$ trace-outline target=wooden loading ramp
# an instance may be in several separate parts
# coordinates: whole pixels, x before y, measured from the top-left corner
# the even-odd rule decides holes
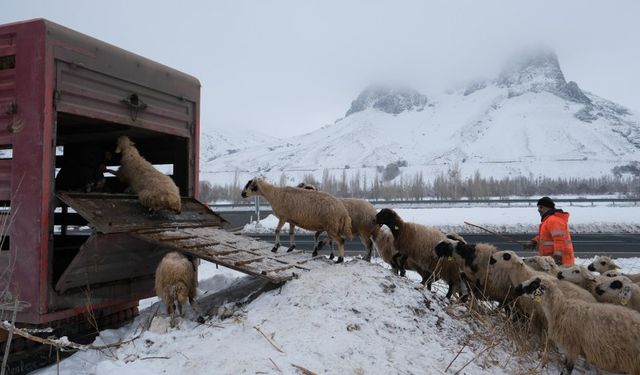
[[[235,235],[222,229],[214,227],[194,227],[188,228],[137,231],[130,234],[149,242],[189,254],[194,256],[247,274],[257,276],[278,284],[294,278],[302,271],[309,271],[316,262],[308,262],[311,258],[310,254],[303,255],[300,251],[286,252],[276,254],[271,252],[272,244],[241,235]]]
[[[134,252],[125,249],[141,247],[127,243],[148,243],[157,259],[157,251],[175,250],[251,275],[257,276],[274,283],[281,283],[297,276],[300,272],[319,267],[323,262],[309,262],[311,255],[299,251],[272,253],[273,244],[225,231],[220,227],[227,222],[207,206],[192,198],[182,198],[182,211],[179,215],[167,211],[151,214],[141,206],[136,196],[121,194],[90,194],[61,192],[57,194],[58,199],[77,213],[67,213],[67,208],[63,209],[59,222],[78,225],[88,225],[93,229],[93,233],[57,282],[57,289],[61,291],[86,284],[87,280],[95,282],[107,282],[116,276],[123,278],[128,274],[127,267],[133,267],[149,258],[140,252]],[[118,266],[110,269],[96,264],[95,259],[99,259],[101,265],[108,263]],[[158,261],[149,265],[149,272],[153,272]],[[78,214],[83,220],[74,217]]]

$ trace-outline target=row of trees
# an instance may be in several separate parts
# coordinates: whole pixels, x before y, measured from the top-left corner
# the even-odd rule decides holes
[[[385,179],[384,171],[371,178],[357,172],[348,177],[346,170],[338,177],[324,170],[320,181],[310,174],[304,176],[302,181],[315,185],[319,189],[339,197],[353,197],[376,200],[463,199],[481,199],[493,197],[560,195],[568,194],[585,195],[618,194],[630,197],[640,197],[640,176],[633,174],[615,174],[606,177],[592,178],[537,178],[530,176],[508,177],[502,178],[484,177],[477,171],[473,177],[463,177],[456,168],[452,168],[446,173],[442,173],[429,182],[420,172],[409,178],[403,174],[390,181]],[[200,181],[200,199],[209,203],[224,201],[237,203],[242,201],[240,194],[242,187],[237,177],[232,184],[214,185],[207,181]],[[287,176],[283,173],[277,183],[281,186],[287,185]]]

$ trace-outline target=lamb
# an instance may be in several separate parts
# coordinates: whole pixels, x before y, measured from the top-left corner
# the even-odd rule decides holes
[[[596,298],[600,301],[621,305],[640,312],[640,285],[635,284],[631,280],[624,276],[619,276],[611,278],[606,278],[600,281],[595,287]]]
[[[156,269],[155,276],[155,289],[157,294],[167,307],[167,312],[170,317],[170,323],[171,327],[175,327],[175,313],[176,305],[180,316],[182,313],[182,305],[187,303],[187,300],[191,305],[193,310],[198,316],[198,322],[203,323],[204,319],[198,308],[196,300],[196,292],[197,282],[195,268],[192,262],[187,259],[184,255],[178,252],[169,252],[163,258]]]
[[[610,256],[598,256],[593,262],[589,264],[588,269],[593,272],[598,272],[602,274],[603,273],[609,270],[619,270],[620,268],[613,260]],[[635,283],[640,283],[640,273],[636,274],[623,274],[623,275],[629,278]]]
[[[280,231],[285,221],[308,230],[319,231],[326,231],[330,238],[338,244],[339,256],[336,263],[344,262],[344,238],[352,239],[351,224],[351,219],[348,212],[341,201],[329,194],[323,192],[292,187],[276,187],[259,178],[254,178],[248,181],[241,193],[242,198],[259,195],[264,197],[270,204],[275,215],[279,220],[275,232],[275,245],[271,251],[276,253],[280,245]],[[296,246],[293,241],[292,246]],[[291,246],[288,251],[292,250]]]
[[[372,204],[365,200],[352,198],[338,198],[343,204],[347,210],[351,219],[351,232],[358,235],[367,252],[364,259],[370,261],[373,248],[373,240],[377,237],[380,227],[376,224],[375,219],[377,212],[376,208]],[[309,190],[317,190],[315,186],[303,182],[297,185],[297,187]],[[311,256],[317,256],[317,251],[321,249],[324,243],[319,241],[317,248]],[[315,233],[315,239],[319,237],[320,233]]]
[[[376,216],[376,224],[388,226],[394,238],[394,246],[398,252],[393,258],[401,273],[409,267],[415,267],[416,271],[423,276],[423,282],[430,291],[431,279],[439,276],[448,283],[449,287],[445,297],[450,298],[456,290],[462,292],[462,282],[460,276],[460,264],[456,261],[443,261],[436,256],[434,251],[437,244],[442,240],[450,241],[443,233],[438,230],[414,223],[404,222],[396,212],[388,208],[383,208]]]
[[[137,194],[141,205],[148,208],[152,213],[163,209],[168,209],[180,214],[181,210],[181,204],[180,191],[172,179],[168,176],[155,169],[152,164],[147,161],[140,155],[133,142],[126,136],[120,136],[117,143],[116,153],[122,153],[121,166],[116,173],[120,181],[129,185],[132,190]]]
[[[640,375],[640,315],[623,307],[607,304],[595,304],[575,299],[566,298],[559,286],[549,279],[537,277],[533,277],[520,284],[515,290],[530,297],[540,305],[548,322],[548,335],[565,355],[564,363],[566,372],[570,374],[579,355],[583,355],[587,362],[602,370],[618,373],[628,373],[632,375]]]
[[[464,273],[464,277],[467,281],[474,295],[490,301],[494,301],[503,304],[509,303],[516,297],[512,295],[511,281],[506,273],[496,272],[490,272],[489,263],[491,255],[499,251],[495,246],[487,243],[482,243],[470,244],[458,242],[449,242],[443,241],[436,246],[436,254],[440,257],[454,257],[463,265]]]

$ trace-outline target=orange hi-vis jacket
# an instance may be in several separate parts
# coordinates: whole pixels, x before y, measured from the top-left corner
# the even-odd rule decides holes
[[[538,251],[540,256],[561,256],[563,265],[574,265],[574,251],[568,226],[569,213],[559,210],[547,216],[543,217],[539,229],[538,236],[534,237],[538,244]]]

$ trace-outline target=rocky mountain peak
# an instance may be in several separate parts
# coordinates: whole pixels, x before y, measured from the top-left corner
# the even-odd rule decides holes
[[[542,89],[562,86],[566,84],[565,78],[560,66],[556,53],[551,48],[537,48],[520,54],[513,58],[506,64],[497,80],[498,85],[506,87],[521,86],[528,86],[534,89]]]
[[[393,88],[386,86],[377,85],[369,87],[359,94],[359,96],[352,103],[350,109],[346,112],[345,117],[364,110],[368,108],[373,108],[386,113],[393,114],[398,114],[407,111],[415,110],[419,111],[423,109],[427,103],[427,97],[414,89],[410,88]]]

